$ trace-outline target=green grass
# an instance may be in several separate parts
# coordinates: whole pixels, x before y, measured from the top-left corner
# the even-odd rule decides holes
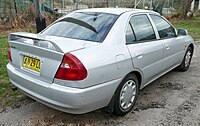
[[[189,35],[191,35],[194,39],[196,41],[200,41],[200,18],[198,17],[199,18],[184,19],[173,19],[169,21],[178,29],[180,28],[184,28],[184,29],[188,30]]]
[[[4,36],[0,35],[0,60],[1,58],[0,66],[1,70],[0,68],[0,79],[7,79],[7,73],[5,72],[6,70],[5,66],[8,62],[7,49],[7,36]]]
[[[20,101],[24,99],[26,99],[27,98],[18,91],[13,92],[12,89],[14,87],[9,81],[6,68],[6,64],[8,63],[7,46],[7,36],[2,36],[0,33],[0,106],[3,105],[4,107],[11,106],[15,105],[18,101]],[[2,109],[1,107],[0,110]]]

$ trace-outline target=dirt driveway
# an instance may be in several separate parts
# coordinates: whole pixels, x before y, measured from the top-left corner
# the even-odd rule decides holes
[[[8,110],[0,113],[0,126],[13,126],[20,125],[30,126],[39,125],[48,126],[50,125],[55,126],[60,125],[77,126],[104,125],[120,125],[129,126],[144,125],[148,125],[152,126],[159,125],[175,125],[173,126],[182,125],[188,125],[190,126],[195,125],[200,125],[200,47],[196,47],[196,49],[190,69],[186,72],[171,71],[171,72],[165,75],[148,86],[141,91],[136,104],[132,111],[124,117],[115,116],[106,112],[102,110],[98,110],[87,114],[81,115],[72,115],[68,114],[52,109],[34,101],[25,105]]]

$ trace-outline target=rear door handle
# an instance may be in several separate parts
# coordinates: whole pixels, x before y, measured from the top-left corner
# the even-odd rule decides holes
[[[165,45],[165,49],[168,50],[170,50],[170,46],[167,42]]]
[[[166,50],[170,50],[170,47],[166,47]]]
[[[143,58],[143,53],[141,52],[137,52],[136,51],[135,56],[139,59]]]

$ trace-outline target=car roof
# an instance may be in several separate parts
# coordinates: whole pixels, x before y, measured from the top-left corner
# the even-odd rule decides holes
[[[150,13],[159,14],[156,12],[147,10],[139,9],[124,8],[91,8],[89,9],[85,9],[74,11],[77,12],[93,12],[108,13],[112,14],[121,15],[123,13],[132,11],[134,13]]]

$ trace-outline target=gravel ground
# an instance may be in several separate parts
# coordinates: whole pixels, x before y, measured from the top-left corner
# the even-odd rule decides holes
[[[102,110],[98,110],[93,112],[82,115],[73,115],[65,113],[52,109],[34,101],[21,106],[22,105],[17,106],[13,109],[9,109],[5,110],[0,113],[0,126],[14,126],[18,125],[33,126],[37,125],[50,126],[64,125],[71,126],[80,126],[103,125],[123,125],[127,126],[138,125],[144,126],[146,125],[151,126],[160,125],[166,126],[188,125],[193,126],[200,125],[200,47],[196,47],[195,53],[192,61],[190,69],[186,72],[172,71],[155,81],[148,86],[141,90],[137,101],[135,106],[131,112],[125,116],[121,117],[115,116],[106,112]]]

